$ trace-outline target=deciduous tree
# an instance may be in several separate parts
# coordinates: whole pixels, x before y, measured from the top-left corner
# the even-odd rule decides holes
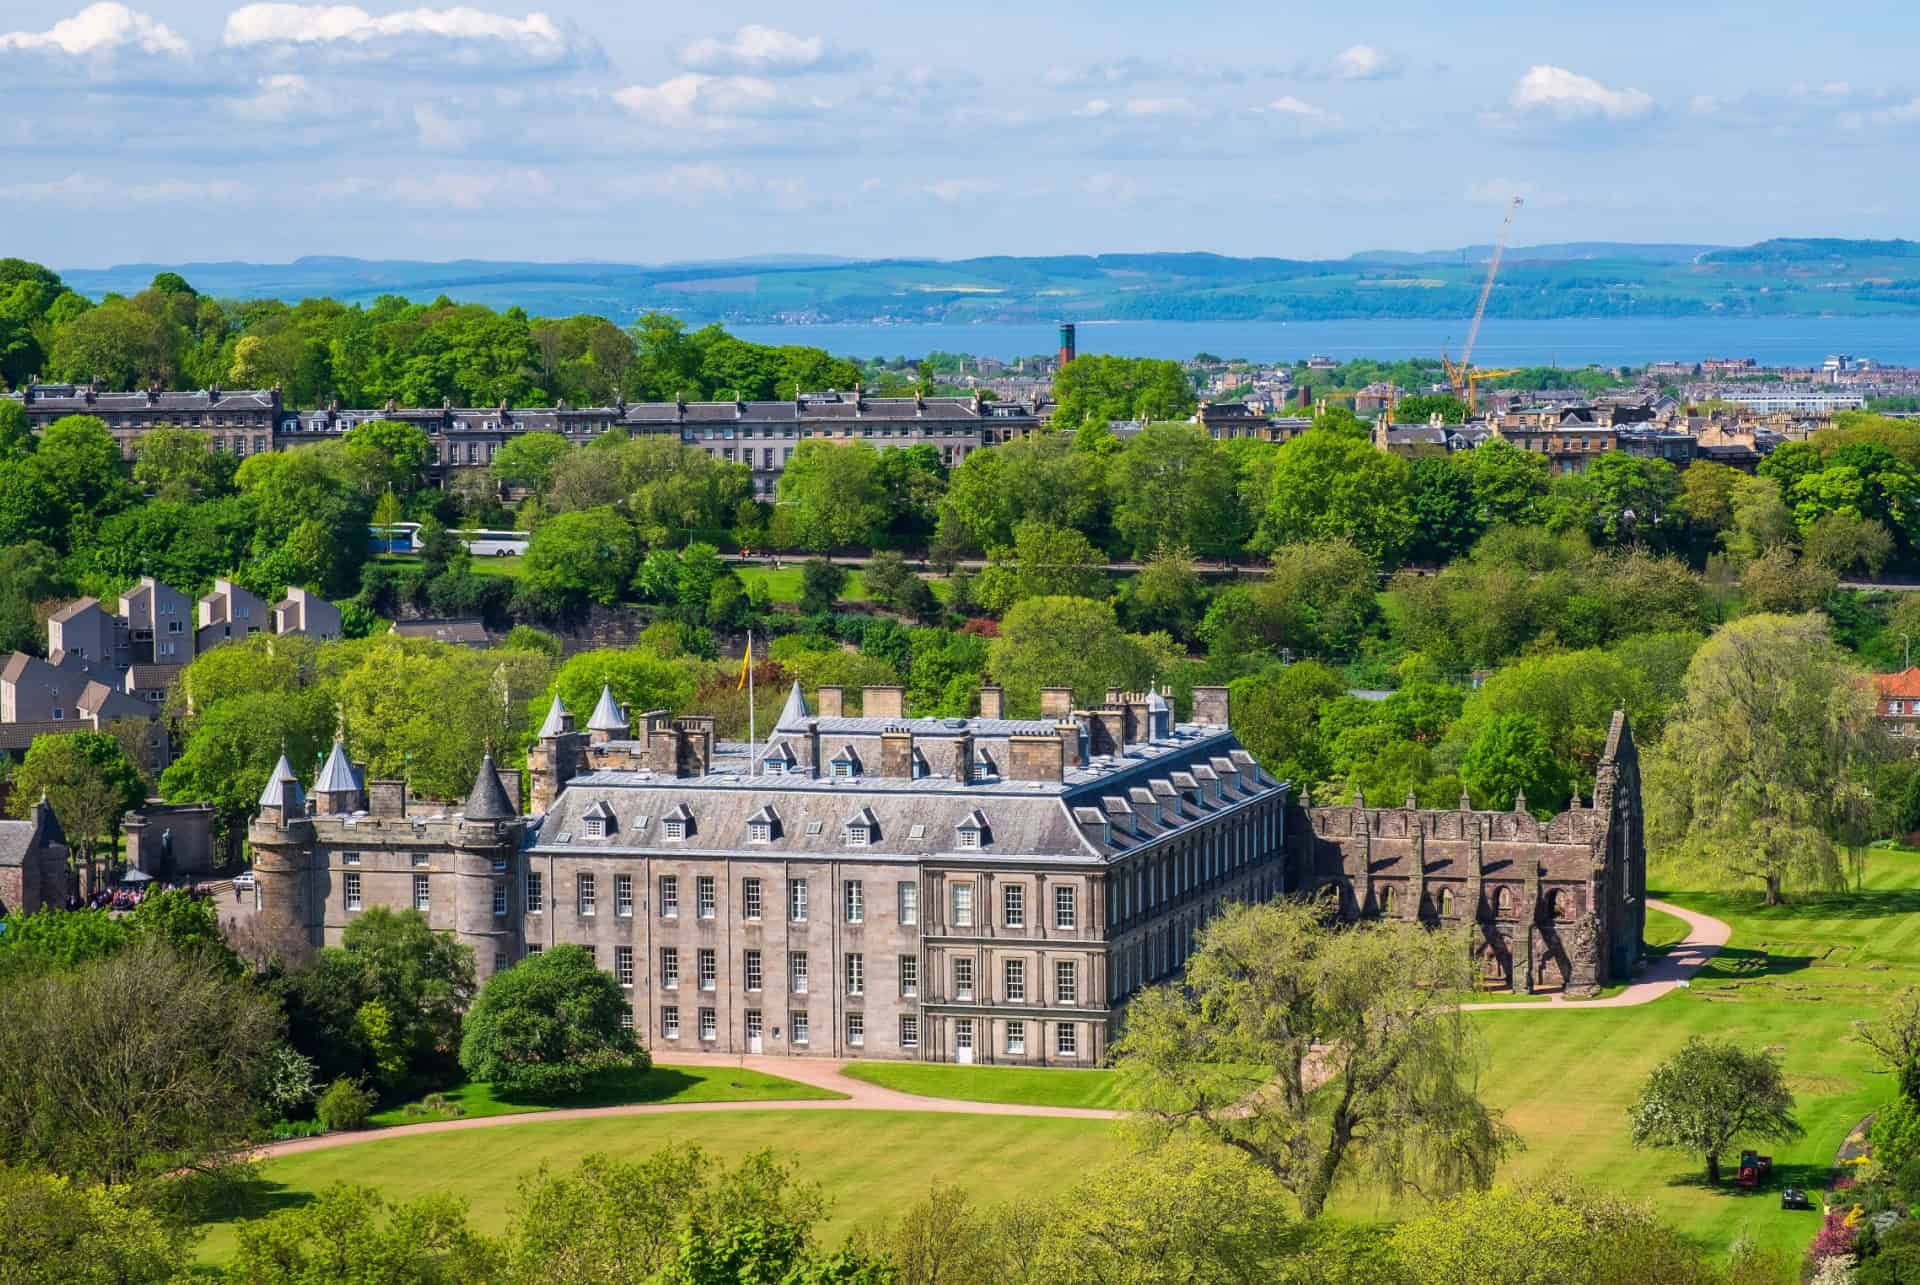
[[[1163,1141],[1188,1133],[1229,1145],[1249,1157],[1292,1195],[1307,1219],[1319,1217],[1339,1178],[1358,1170],[1434,1197],[1489,1185],[1499,1160],[1517,1145],[1514,1133],[1473,1092],[1479,1047],[1455,997],[1471,985],[1466,955],[1457,939],[1397,920],[1343,930],[1326,922],[1319,908],[1299,902],[1231,907],[1205,929],[1180,985],[1149,988],[1130,1001],[1127,1030],[1115,1050],[1125,1098],[1147,1138]]]
[[[611,974],[596,968],[590,953],[580,946],[561,944],[489,978],[466,1015],[459,1063],[471,1079],[489,1081],[500,1094],[548,1098],[579,1090],[592,1072],[618,1067],[647,1066],[647,1057],[620,1019],[631,1012],[629,1000]]]
[[[1704,1157],[1708,1182],[1719,1184],[1721,1155],[1738,1143],[1797,1139],[1804,1131],[1794,1117],[1795,1097],[1774,1054],[1733,1041],[1711,1041],[1695,1035],[1672,1057],[1654,1069],[1629,1111],[1634,1145],[1675,1149]]]

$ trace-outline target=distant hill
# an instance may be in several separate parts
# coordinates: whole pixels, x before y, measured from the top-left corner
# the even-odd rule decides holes
[[[92,296],[139,291],[160,271],[177,271],[204,293],[227,298],[300,298],[323,295],[358,304],[392,293],[418,300],[449,298],[548,315],[592,313],[624,320],[651,309],[671,312],[693,323],[811,321],[1285,320],[1466,317],[1473,310],[1491,246],[1427,252],[1371,251],[1336,260],[1232,257],[1207,253],[1129,253],[1075,256],[854,260],[804,254],[665,264],[377,260],[311,256],[285,264],[238,263],[136,264],[62,272],[69,285]],[[1741,248],[1686,244],[1565,243],[1510,248],[1489,304],[1489,315],[1515,318],[1848,315],[1907,313],[1920,307],[1920,242],[1780,238]]]

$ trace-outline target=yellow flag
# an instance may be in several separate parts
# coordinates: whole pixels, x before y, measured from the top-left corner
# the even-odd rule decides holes
[[[752,665],[751,644],[751,637],[749,636],[746,650],[743,656],[743,663],[736,689],[745,689],[748,684]]]

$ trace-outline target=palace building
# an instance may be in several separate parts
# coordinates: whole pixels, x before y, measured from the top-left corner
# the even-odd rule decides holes
[[[585,947],[629,994],[633,1029],[656,1055],[685,1050],[1083,1067],[1104,1061],[1129,996],[1179,973],[1203,927],[1229,903],[1311,895],[1347,921],[1393,916],[1459,934],[1488,987],[1590,993],[1640,963],[1645,887],[1637,762],[1624,715],[1616,717],[1592,799],[1542,823],[1518,804],[1512,812],[1313,806],[1262,770],[1230,732],[1227,688],[1195,688],[1192,721],[1178,724],[1164,694],[1112,691],[1094,708],[1075,708],[1069,689],[1044,689],[1038,719],[1005,718],[1000,688],[983,688],[978,718],[909,718],[900,687],[865,688],[860,716],[847,716],[841,688],[821,687],[811,708],[796,683],[764,741],[721,742],[711,718],[631,713],[605,690],[583,729],[556,699],[528,755],[525,777],[484,760],[465,803],[422,808],[399,781],[370,781],[338,743],[308,790],[282,760],[251,829],[264,928],[289,957],[338,941],[355,915],[373,906],[412,907],[474,949],[480,978],[562,943]]]
[[[1287,786],[1265,774],[1229,732],[1226,689],[1197,689],[1193,722],[1176,725],[1163,695],[1114,692],[1097,708],[1076,710],[1067,689],[1047,690],[1040,719],[1002,718],[999,689],[985,689],[977,719],[905,718],[900,688],[866,688],[862,717],[843,716],[841,691],[823,687],[816,713],[796,686],[763,743],[718,742],[711,719],[648,713],[635,720],[605,692],[583,731],[556,699],[527,761],[532,817],[520,814],[520,776],[484,762],[465,804],[419,816],[400,782],[369,781],[338,744],[308,791],[283,763],[268,786],[251,833],[264,923],[290,954],[338,941],[354,915],[370,906],[413,907],[475,949],[481,977],[562,942],[585,946],[631,995],[633,1024],[647,1048],[1090,1066],[1105,1059],[1117,1010],[1134,990],[1177,973],[1203,925],[1228,902],[1268,900],[1285,890]]]

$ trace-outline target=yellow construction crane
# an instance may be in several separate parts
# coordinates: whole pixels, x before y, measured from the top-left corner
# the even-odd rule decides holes
[[[1478,382],[1484,379],[1502,377],[1520,373],[1522,368],[1507,368],[1509,369],[1473,370],[1466,373],[1467,391],[1465,403],[1468,414],[1471,415],[1475,408]]]
[[[1500,266],[1515,214],[1523,203],[1523,198],[1517,195],[1511,198],[1493,251],[1471,323],[1461,360],[1455,365],[1443,349],[1442,358],[1447,377],[1455,395],[1471,405],[1471,390],[1469,376],[1471,358],[1496,276]]]

